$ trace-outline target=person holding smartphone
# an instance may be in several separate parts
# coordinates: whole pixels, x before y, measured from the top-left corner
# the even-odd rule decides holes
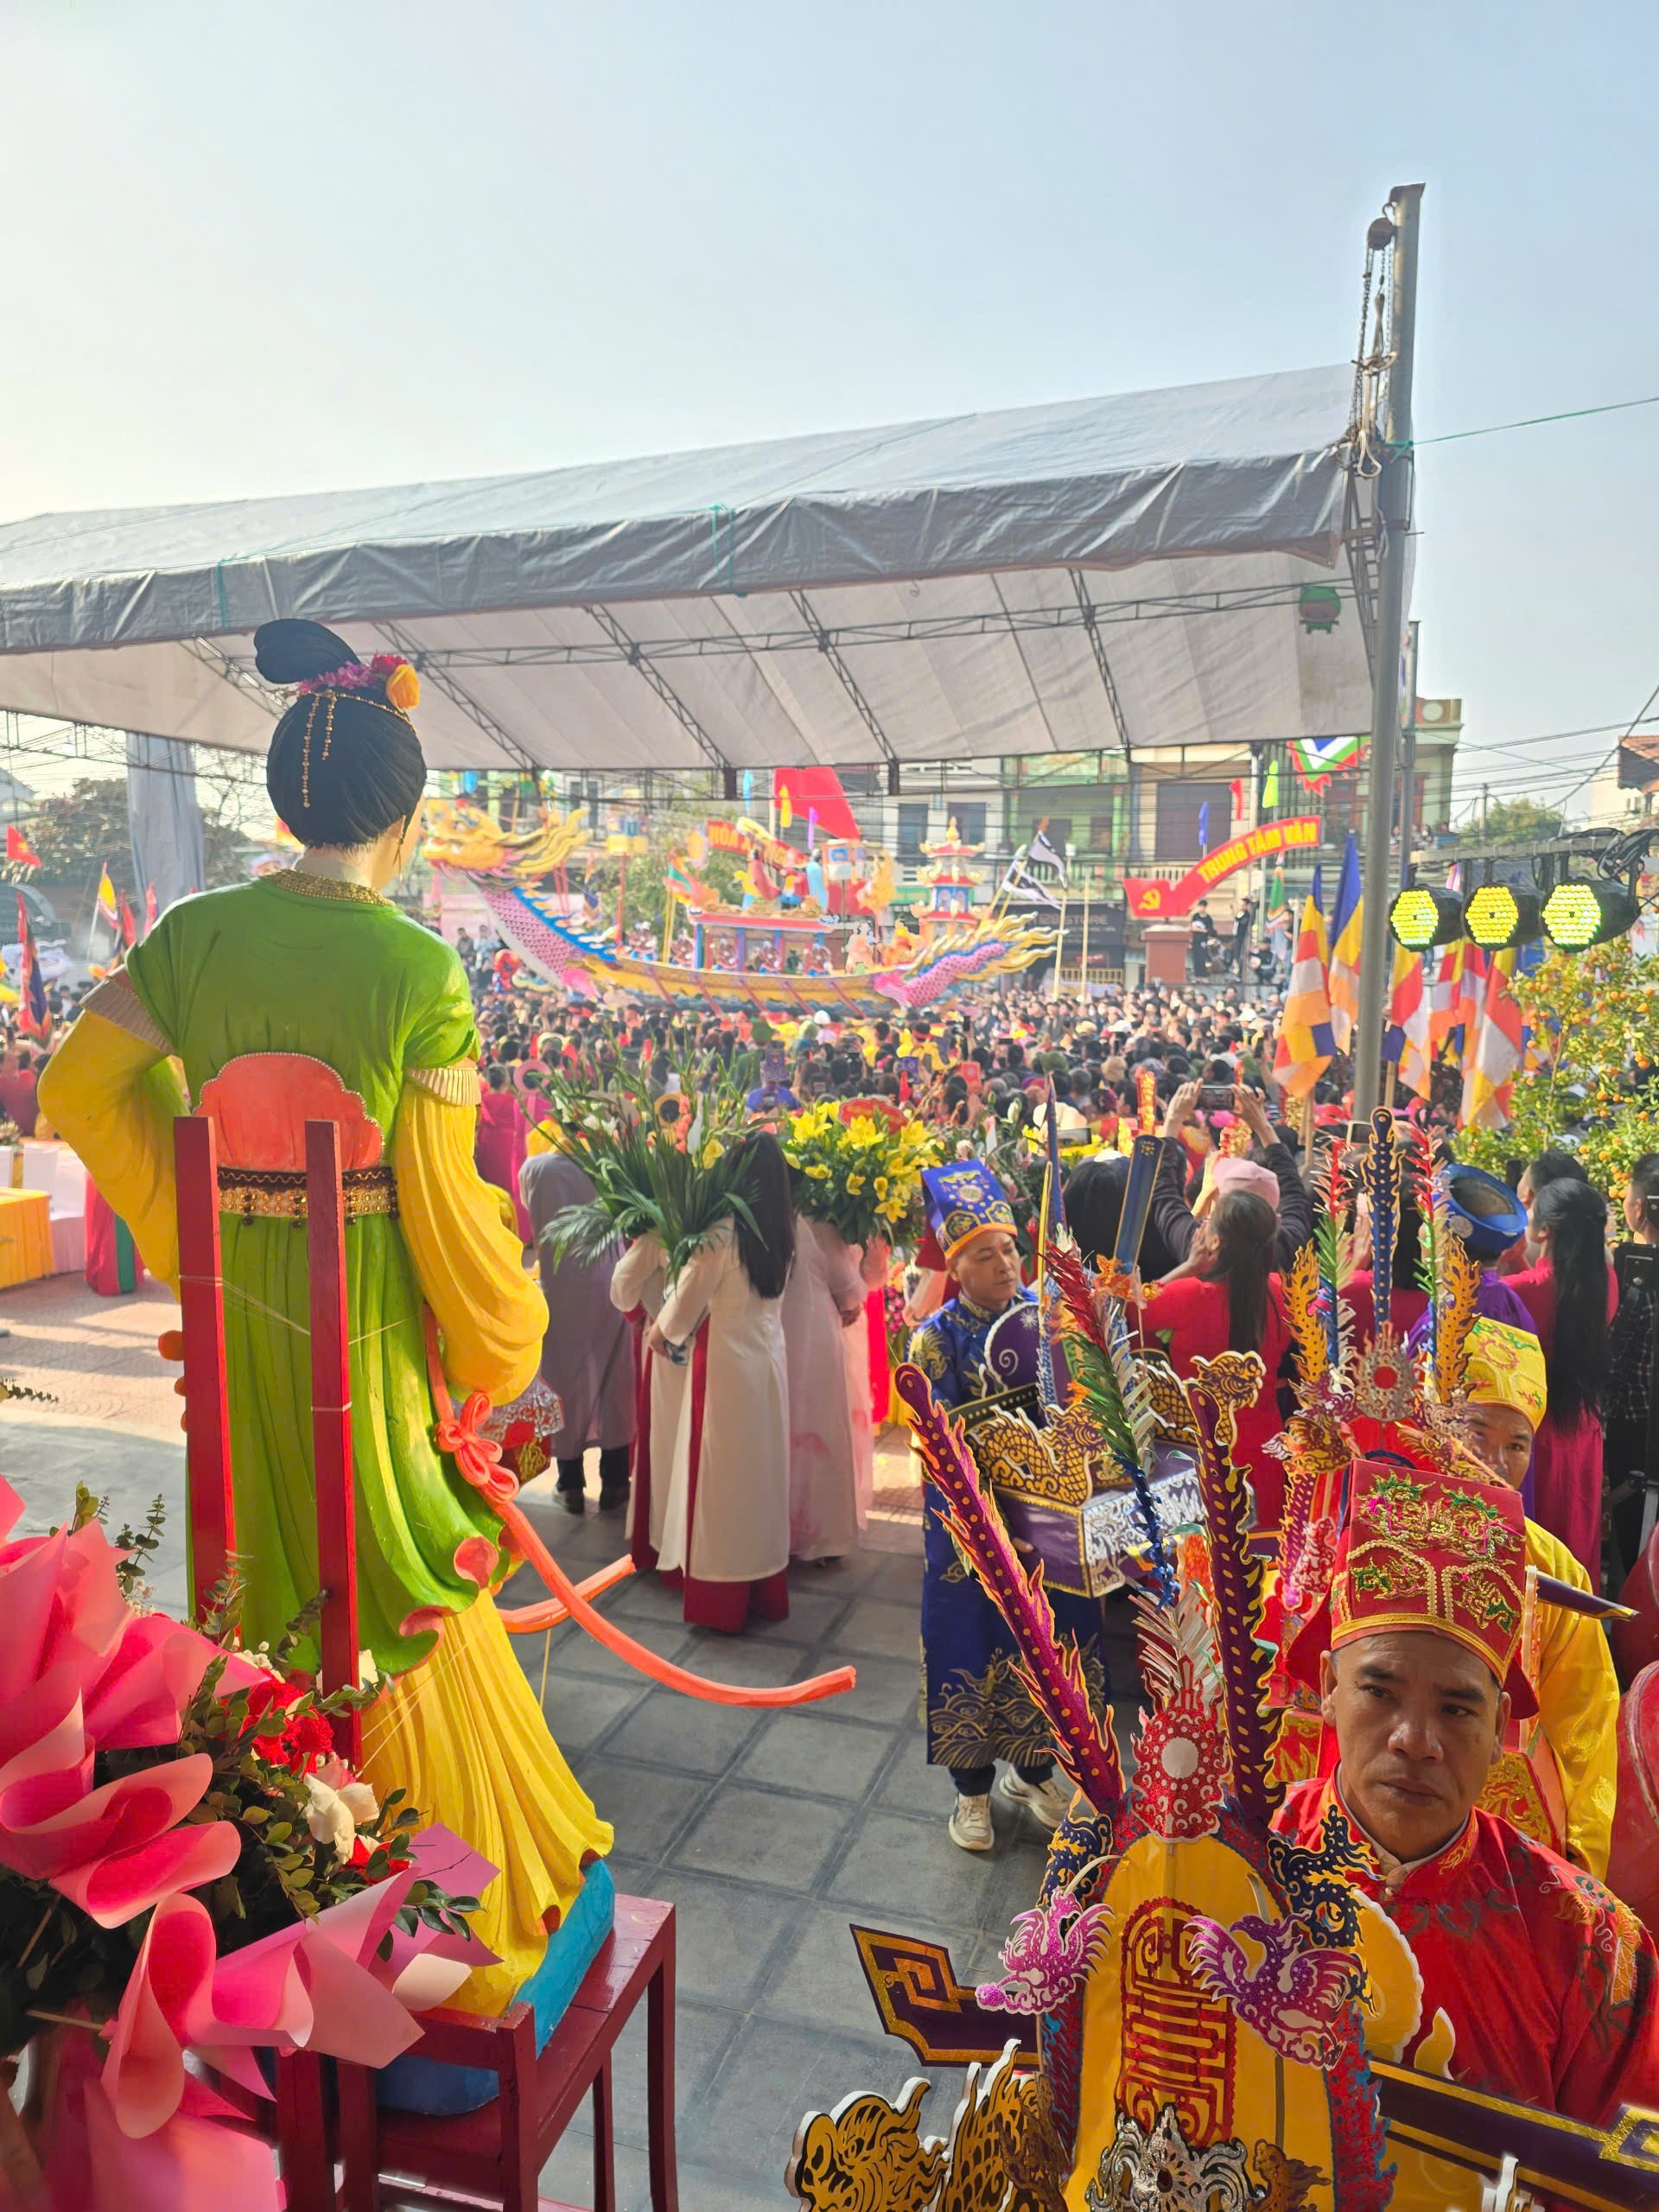
[[[1277,1186],[1276,1225],[1272,1247],[1272,1267],[1281,1274],[1287,1270],[1299,1249],[1313,1237],[1312,1202],[1288,1148],[1273,1129],[1260,1095],[1242,1083],[1232,1089],[1231,1107],[1249,1128],[1255,1141],[1254,1165],[1266,1171]],[[1185,1194],[1185,1151],[1179,1136],[1197,1109],[1201,1085],[1189,1081],[1176,1090],[1167,1107],[1162,1132],[1165,1141],[1152,1201],[1151,1220],[1161,1243],[1179,1266],[1188,1258],[1199,1224]]]

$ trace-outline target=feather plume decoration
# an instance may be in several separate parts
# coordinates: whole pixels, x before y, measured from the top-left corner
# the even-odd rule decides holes
[[[1099,1814],[1115,1822],[1125,1807],[1124,1781],[1115,1740],[1095,1719],[1076,1648],[1060,1649],[1039,1567],[1027,1574],[1013,1548],[1000,1513],[983,1486],[963,1442],[961,1428],[936,1399],[926,1376],[908,1363],[898,1369],[894,1385],[907,1410],[926,1471],[942,1498],[945,1526],[1007,1625],[1016,1647],[1020,1679],[1053,1734],[1063,1769]]]
[[[1173,1605],[1161,1605],[1140,1591],[1129,1592],[1136,1618],[1137,1643],[1143,1685],[1153,1704],[1161,1709],[1180,1696],[1196,1694],[1205,1704],[1213,1706],[1223,1689],[1223,1675],[1215,1632],[1203,1589],[1196,1580],[1183,1585]]]
[[[1466,1384],[1468,1337],[1478,1313],[1480,1270],[1463,1240],[1450,1229],[1449,1219],[1442,1223],[1435,1237],[1437,1263],[1441,1273],[1434,1303],[1433,1371],[1436,1395],[1443,1404],[1450,1404],[1464,1393]]]
[[[1120,1302],[1108,1298],[1104,1319],[1096,1306],[1093,1286],[1074,1243],[1069,1237],[1055,1241],[1047,1252],[1048,1279],[1052,1287],[1052,1308],[1071,1382],[1072,1401],[1084,1402],[1135,1491],[1158,1590],[1167,1600],[1175,1595],[1175,1577],[1147,1474],[1157,1421],[1130,1341]]]
[[[1201,1408],[1200,1486],[1208,1534],[1235,1799],[1245,1817],[1266,1827],[1284,1789],[1274,1773],[1279,1723],[1268,1718],[1270,1656],[1256,1639],[1262,1609],[1262,1562],[1249,1549],[1246,1484],[1231,1459],[1238,1409],[1255,1402],[1265,1377],[1258,1355],[1225,1352],[1211,1361],[1196,1360],[1193,1394]]]
[[[1320,1277],[1319,1255],[1312,1243],[1299,1247],[1284,1282],[1287,1315],[1304,1386],[1310,1389],[1330,1370],[1330,1345],[1325,1321],[1319,1311]]]

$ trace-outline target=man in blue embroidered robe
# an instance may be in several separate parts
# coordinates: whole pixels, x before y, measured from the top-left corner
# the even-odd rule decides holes
[[[925,1483],[925,1567],[922,1605],[923,1697],[930,1764],[948,1768],[957,1791],[948,1831],[959,1847],[981,1852],[993,1849],[992,1791],[1053,1830],[1065,1814],[1071,1793],[1055,1783],[1050,1734],[1018,1678],[1014,1643],[995,1607],[962,1560],[941,1517],[941,1500],[931,1483]],[[912,1334],[908,1357],[927,1376],[939,1402],[954,1409],[1036,1378],[1035,1332],[1014,1311],[1035,1312],[1035,1295],[1021,1285],[1014,1214],[999,1184],[982,1162],[959,1161],[925,1171],[923,1180],[931,1223],[957,1294]],[[1101,1600],[1050,1592],[1058,1633],[1077,1644],[1093,1704],[1110,1726]],[[997,1761],[1008,1768],[996,1783]]]

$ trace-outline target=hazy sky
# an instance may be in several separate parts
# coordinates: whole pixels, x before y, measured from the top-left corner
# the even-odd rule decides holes
[[[1643,0],[1570,10],[1535,0],[1316,9],[1278,0],[1003,0],[767,1],[361,0],[0,0],[0,515],[468,475],[1342,360],[1354,351],[1364,226],[1395,181],[1426,181],[1417,418],[1420,436],[1659,392],[1654,244],[1659,9]],[[1659,407],[1430,448],[1422,455],[1417,587],[1424,693],[1462,693],[1472,748],[1630,718],[1659,678]],[[1608,749],[1611,734],[1487,753],[1465,781],[1559,795]]]

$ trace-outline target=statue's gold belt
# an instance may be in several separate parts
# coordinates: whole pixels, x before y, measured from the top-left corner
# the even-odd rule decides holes
[[[227,1166],[219,1167],[217,1177],[219,1211],[251,1222],[257,1217],[303,1221],[307,1217],[307,1179],[304,1171]],[[395,1176],[389,1164],[344,1170],[341,1177],[343,1211],[346,1222],[370,1215],[397,1216],[398,1207]]]

